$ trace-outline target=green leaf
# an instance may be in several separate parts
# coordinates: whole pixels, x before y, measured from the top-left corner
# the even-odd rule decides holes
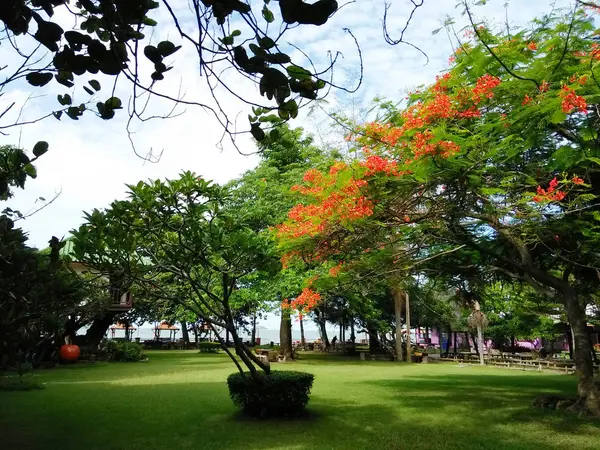
[[[234,37],[232,36],[227,36],[219,39],[225,45],[233,45],[234,43]]]
[[[587,157],[586,159],[599,165],[600,165],[600,158],[596,157]]]
[[[267,54],[265,58],[267,62],[274,64],[284,64],[289,63],[291,62],[291,58],[287,54],[281,53],[275,53],[273,54]]]
[[[237,29],[232,31],[231,36],[236,37],[241,35],[241,31]]]
[[[266,22],[268,23],[272,23],[274,20],[274,16],[271,10],[265,5],[264,4],[262,11],[262,15]]]
[[[307,70],[301,67],[295,65],[291,65],[286,68],[288,75],[292,78],[298,80],[307,80],[311,79],[312,73]]]
[[[563,112],[560,110],[558,110],[554,112],[550,118],[550,122],[554,124],[563,123],[566,119],[567,115]]]
[[[261,141],[265,138],[265,134],[258,124],[253,124],[251,125],[251,129],[250,131],[252,135],[257,141]]]
[[[160,54],[164,57],[170,56],[171,55],[178,51],[181,47],[181,45],[177,46],[175,46],[172,42],[168,41],[162,41],[157,45],[157,49]]]
[[[70,95],[68,94],[64,94],[66,95],[58,95],[57,98],[58,101],[62,106],[71,105],[72,101],[72,99]]]
[[[145,17],[142,21],[143,24],[149,26],[156,26],[158,22],[153,19],[148,17]]]
[[[107,100],[106,100],[105,104],[106,108],[111,109],[119,109],[122,107],[122,103],[120,99],[116,97],[112,97]]]
[[[258,41],[260,47],[266,50],[270,49],[275,46],[275,42],[269,37],[265,37],[263,38],[259,38]]]
[[[442,29],[442,27],[441,27],[439,28],[438,28],[432,31],[432,35],[437,35]]]
[[[94,91],[93,91],[87,87],[85,86],[83,86],[83,89],[90,95],[94,95]]]
[[[90,86],[96,91],[98,91],[101,89],[101,85],[100,84],[97,80],[93,79],[89,81]]]
[[[41,156],[42,155],[47,152],[49,148],[49,144],[45,141],[38,141],[34,146],[33,151],[33,155],[37,157]]]
[[[33,72],[27,74],[25,78],[32,86],[40,87],[44,86],[50,82],[53,76],[52,73],[47,73]]]
[[[61,111],[55,111],[52,113],[54,117],[58,120],[60,120],[61,117],[63,112]]]

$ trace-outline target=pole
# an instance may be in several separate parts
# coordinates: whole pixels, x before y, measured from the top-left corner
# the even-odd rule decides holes
[[[402,298],[402,292],[394,291],[395,312],[396,338],[396,359],[399,363],[402,359],[402,325],[401,320]]]
[[[406,305],[406,328],[407,336],[406,340],[407,358],[407,362],[411,364],[411,347],[410,324],[410,307],[409,296],[408,292],[404,293]]]

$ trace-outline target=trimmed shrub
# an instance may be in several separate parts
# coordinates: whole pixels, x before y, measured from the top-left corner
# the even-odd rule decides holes
[[[201,352],[214,353],[218,353],[221,347],[221,344],[217,342],[213,342],[203,341],[198,343],[198,348]]]
[[[145,361],[147,358],[141,345],[134,342],[124,341],[108,340],[104,342],[101,350],[105,353],[109,361],[122,362],[130,362]]]
[[[286,418],[302,416],[309,401],[309,395],[314,379],[314,374],[295,371],[274,371],[269,374],[260,373],[255,380],[248,371],[243,375],[238,372],[231,374],[228,378],[227,382],[231,398],[234,404],[243,409],[244,412],[254,417],[263,418]]]

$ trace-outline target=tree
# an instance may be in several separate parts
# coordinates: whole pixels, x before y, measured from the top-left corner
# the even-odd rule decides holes
[[[562,303],[574,332],[580,401],[577,406],[600,414],[600,396],[593,377],[591,351],[586,328],[585,305],[597,290],[596,270],[600,265],[594,250],[598,244],[597,226],[598,152],[596,103],[600,89],[596,79],[597,45],[590,37],[594,31],[594,22],[579,9],[566,15],[558,11],[535,22],[531,29],[515,32],[504,29],[498,32],[476,22],[465,2],[465,13],[471,21],[466,42],[460,41],[448,72],[438,77],[434,84],[410,95],[408,106],[400,111],[386,103],[380,119],[355,129],[351,137],[364,149],[364,160],[351,165],[333,166],[328,174],[313,170],[305,179],[306,204],[293,208],[289,220],[279,228],[279,235],[289,250],[298,254],[302,251],[334,260],[352,255],[354,261],[366,258],[360,252],[391,256],[375,273],[400,273],[416,269],[434,258],[452,254],[466,263],[455,269],[475,268],[487,274],[522,281]]]
[[[236,211],[225,207],[230,194],[228,189],[204,180],[189,171],[176,180],[156,181],[129,186],[129,200],[112,202],[110,209],[103,212],[96,210],[86,215],[86,223],[73,232],[77,257],[91,267],[107,275],[121,287],[136,285],[145,290],[146,294],[189,310],[212,328],[218,327],[227,331],[232,337],[236,353],[253,375],[257,376],[256,365],[268,373],[270,368],[260,361],[243,343],[237,332],[233,307],[238,289],[247,277],[260,271],[276,271],[279,265],[268,235],[252,229],[247,219]],[[160,277],[167,273],[190,293],[190,298],[182,298],[163,286]],[[243,369],[219,336],[222,345],[242,373]],[[115,277],[115,267],[119,269],[119,277]]]
[[[252,228],[258,232],[266,232],[285,219],[287,213],[296,201],[296,193],[289,190],[292,186],[300,182],[307,168],[315,166],[324,166],[330,157],[314,145],[312,137],[306,136],[301,128],[291,129],[283,125],[277,132],[260,142],[261,161],[255,169],[247,172],[240,178],[229,183],[233,194],[227,206],[245,217]],[[254,315],[260,310],[280,309],[281,320],[280,327],[280,352],[288,358],[292,357],[292,322],[289,309],[279,307],[284,299],[296,297],[302,290],[302,275],[292,269],[284,267],[278,273],[249,277],[240,293],[254,298]]]
[[[40,252],[34,248],[27,246],[27,237],[23,230],[15,226],[15,221],[25,216],[21,213],[6,207],[0,216],[0,319],[0,367],[10,367],[26,361],[37,364],[62,342],[62,336],[66,329],[68,317],[79,309],[83,294],[80,282],[69,270],[59,257],[59,251],[64,244],[54,237],[50,241],[50,248],[48,252]],[[0,202],[12,196],[14,188],[24,188],[28,177],[36,177],[36,171],[32,163],[48,150],[47,143],[36,144],[33,150],[34,157],[30,159],[23,150],[11,147],[0,147]]]
[[[291,27],[323,26],[339,9],[337,0],[321,0],[314,2],[299,0],[281,0],[275,6],[269,2],[249,2],[234,0],[193,0],[189,9],[169,0],[81,0],[70,4],[65,0],[5,0],[0,7],[0,20],[5,28],[6,51],[15,62],[1,67],[7,74],[0,86],[0,92],[10,84],[23,78],[37,90],[53,82],[70,89],[77,84],[86,92],[85,98],[75,98],[70,91],[58,96],[58,108],[42,115],[38,120],[53,116],[59,120],[65,116],[77,121],[87,110],[105,120],[112,119],[126,102],[114,95],[114,88],[108,89],[103,99],[97,99],[102,87],[95,77],[99,74],[112,83],[125,83],[131,86],[128,128],[132,120],[147,120],[154,115],[146,111],[147,99],[169,100],[176,105],[198,106],[211,112],[222,124],[226,133],[236,134],[235,125],[221,107],[218,98],[223,90],[254,107],[250,119],[249,131],[259,140],[265,136],[264,125],[271,126],[296,117],[300,108],[309,101],[324,97],[329,88],[341,88],[333,83],[331,73],[338,56],[332,57],[326,67],[317,69],[308,55],[307,68],[291,59],[297,46],[287,44],[285,37]],[[198,57],[198,75],[206,79],[210,94],[197,99],[187,99],[160,88],[183,45]],[[247,89],[239,86],[247,80],[256,84],[265,100],[259,104],[247,95]],[[0,124],[0,130],[28,123],[18,119]],[[223,73],[226,68],[234,68],[239,76],[234,83]],[[0,118],[15,107],[13,103],[0,112]],[[173,37],[156,42],[154,35]]]

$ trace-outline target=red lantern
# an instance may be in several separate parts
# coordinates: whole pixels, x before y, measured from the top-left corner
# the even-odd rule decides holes
[[[80,350],[79,346],[75,345],[66,344],[61,346],[59,350],[59,355],[61,359],[65,362],[75,362],[79,358],[80,354]]]

